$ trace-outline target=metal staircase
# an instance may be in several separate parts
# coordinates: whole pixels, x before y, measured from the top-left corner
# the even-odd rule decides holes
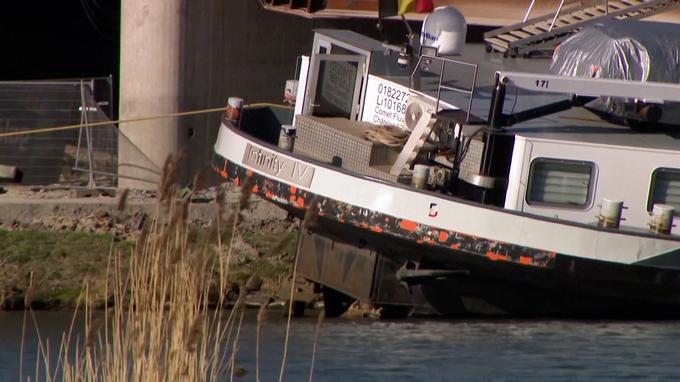
[[[555,14],[550,14],[526,20],[535,1],[531,3],[524,21],[520,23],[491,31],[484,34],[488,51],[498,51],[513,57],[518,55],[529,56],[536,53],[550,53],[561,42],[586,25],[606,18],[627,19],[640,19],[668,11],[680,5],[680,0],[654,0],[580,1],[563,9],[566,0],[562,0]]]

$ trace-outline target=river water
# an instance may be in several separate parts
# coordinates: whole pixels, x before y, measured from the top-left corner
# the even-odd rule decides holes
[[[538,380],[680,380],[680,322],[533,321],[427,320],[377,321],[365,319],[326,319],[320,328],[314,375],[314,381],[473,381],[502,380],[515,381]],[[293,319],[286,374],[286,381],[306,381],[309,377],[313,341],[317,322],[315,318]],[[14,381],[19,379],[19,351],[21,344],[22,312],[0,312],[0,381]],[[286,322],[281,311],[270,311],[265,323],[261,349],[261,381],[278,381],[285,334]],[[249,311],[244,321],[238,356],[239,365],[248,371],[240,380],[255,380],[255,353],[256,311]],[[71,319],[70,312],[35,312],[41,337],[49,339],[53,349]],[[24,376],[34,376],[37,347],[37,336],[32,325],[26,330]]]

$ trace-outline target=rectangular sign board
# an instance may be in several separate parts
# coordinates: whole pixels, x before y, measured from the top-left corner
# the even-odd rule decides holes
[[[242,163],[257,170],[294,184],[295,185],[309,188],[314,175],[314,167],[305,163],[281,156],[277,153],[254,146],[250,144],[247,144]]]
[[[369,75],[366,90],[366,95],[364,101],[364,111],[362,117],[362,121],[376,123],[374,124],[396,126],[402,128],[404,127],[404,117],[408,100],[410,96],[410,92],[408,87],[383,79],[373,75]]]

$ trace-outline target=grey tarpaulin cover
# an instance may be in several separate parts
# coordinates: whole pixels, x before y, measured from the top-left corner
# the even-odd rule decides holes
[[[588,25],[561,44],[555,51],[550,70],[556,74],[571,76],[621,79],[639,81],[648,81],[680,83],[680,26],[675,24],[628,20],[623,21],[613,19]]]

